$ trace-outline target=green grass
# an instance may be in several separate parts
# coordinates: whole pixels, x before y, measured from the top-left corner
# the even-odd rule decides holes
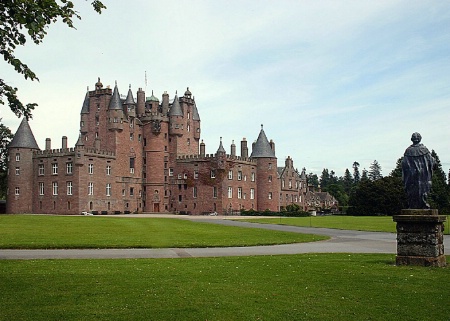
[[[245,246],[294,243],[299,242],[308,242],[327,239],[327,237],[294,233],[272,231],[257,229],[223,226],[177,219],[157,218],[122,218],[87,216],[68,217],[64,216],[6,215],[0,215],[0,248],[36,249],[41,248],[47,249],[62,248],[136,248],[207,247]]]
[[[272,224],[277,224],[307,227],[315,227],[354,230],[368,231],[389,232],[396,233],[396,224],[391,217],[385,216],[339,216],[335,215],[333,216],[299,217],[288,218],[284,217],[280,218],[260,218],[242,220],[248,222]],[[445,234],[450,234],[449,229],[450,221],[445,222]]]
[[[300,255],[212,258],[109,260],[0,260],[0,320],[400,320],[448,320],[450,296],[448,281],[450,277],[450,268],[397,267],[393,265],[396,256],[385,254],[304,254]]]

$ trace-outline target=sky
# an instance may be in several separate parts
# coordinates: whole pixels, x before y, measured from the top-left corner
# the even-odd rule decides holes
[[[262,124],[268,139],[274,140],[279,166],[283,166],[287,156],[293,158],[295,167],[320,175],[324,167],[342,176],[347,167],[352,173],[352,164],[357,160],[361,170],[377,160],[381,166],[383,175],[388,176],[410,143],[411,133],[420,132],[424,146],[436,150],[446,174],[450,167],[450,1],[305,1],[301,0],[243,1],[227,0],[204,1],[102,0],[108,8],[100,15],[94,12],[88,1],[75,1],[75,7],[83,19],[74,21],[76,30],[67,27],[59,22],[50,26],[42,44],[34,45],[31,41],[16,50],[15,54],[39,76],[40,82],[25,80],[4,62],[0,62],[0,74],[8,84],[19,88],[18,96],[25,103],[34,102],[39,105],[34,112],[30,125],[40,148],[45,148],[45,138],[52,138],[52,148],[61,148],[61,136],[68,136],[68,145],[73,147],[78,137],[81,106],[88,86],[92,91],[99,76],[104,86],[118,84],[119,94],[126,95],[130,84],[135,97],[138,88],[144,88],[148,97],[152,91],[159,99],[166,90],[172,99],[177,91],[180,97],[188,86],[195,99],[201,119],[202,136],[208,153],[216,153],[221,137],[228,154],[233,139],[238,148],[243,137],[251,144],[258,136]],[[21,122],[6,106],[0,106],[0,118],[14,133]]]

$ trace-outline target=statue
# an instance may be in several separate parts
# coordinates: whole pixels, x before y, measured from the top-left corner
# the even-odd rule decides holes
[[[404,155],[402,162],[402,174],[404,186],[407,195],[409,208],[414,209],[428,209],[431,207],[427,202],[427,195],[431,188],[432,180],[432,174],[435,161],[426,147],[422,144],[420,144],[422,136],[416,132],[412,134],[411,141],[414,143],[406,149]]]

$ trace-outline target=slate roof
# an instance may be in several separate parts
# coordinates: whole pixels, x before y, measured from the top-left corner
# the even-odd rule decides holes
[[[258,138],[255,144],[254,144],[250,158],[274,158],[276,157],[274,152],[271,147],[263,129],[262,127],[258,137]]]
[[[129,89],[125,102],[125,104],[135,104],[135,103],[131,89],[131,84],[129,88]]]
[[[122,110],[122,104],[117,86],[117,82],[116,82],[113,93],[111,97],[111,98],[108,109],[111,110]]]
[[[176,94],[175,97],[169,112],[169,116],[183,116],[183,112],[179,103],[178,97]]]
[[[24,148],[39,149],[39,146],[37,144],[34,136],[28,122],[26,118],[23,118],[21,123],[15,134],[13,139],[9,145],[8,144],[8,148]]]
[[[89,94],[89,90],[87,90],[85,98],[83,103],[81,112],[82,114],[87,113],[89,113],[89,105],[90,101]]]
[[[223,146],[222,141],[222,136],[220,139],[220,143],[219,147],[217,151],[217,153],[222,153],[226,154],[226,151]]]
[[[195,121],[200,121],[200,117],[198,111],[198,110],[195,103],[194,102],[193,110],[193,114],[192,119]]]

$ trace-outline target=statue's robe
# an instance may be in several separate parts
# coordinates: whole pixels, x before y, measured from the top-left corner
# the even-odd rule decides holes
[[[404,186],[408,197],[408,202],[409,208],[420,209],[425,209],[430,207],[426,200],[431,187],[432,174],[434,165],[434,159],[427,148],[422,144],[418,144],[416,145],[412,145],[406,149],[402,163],[402,173]]]

